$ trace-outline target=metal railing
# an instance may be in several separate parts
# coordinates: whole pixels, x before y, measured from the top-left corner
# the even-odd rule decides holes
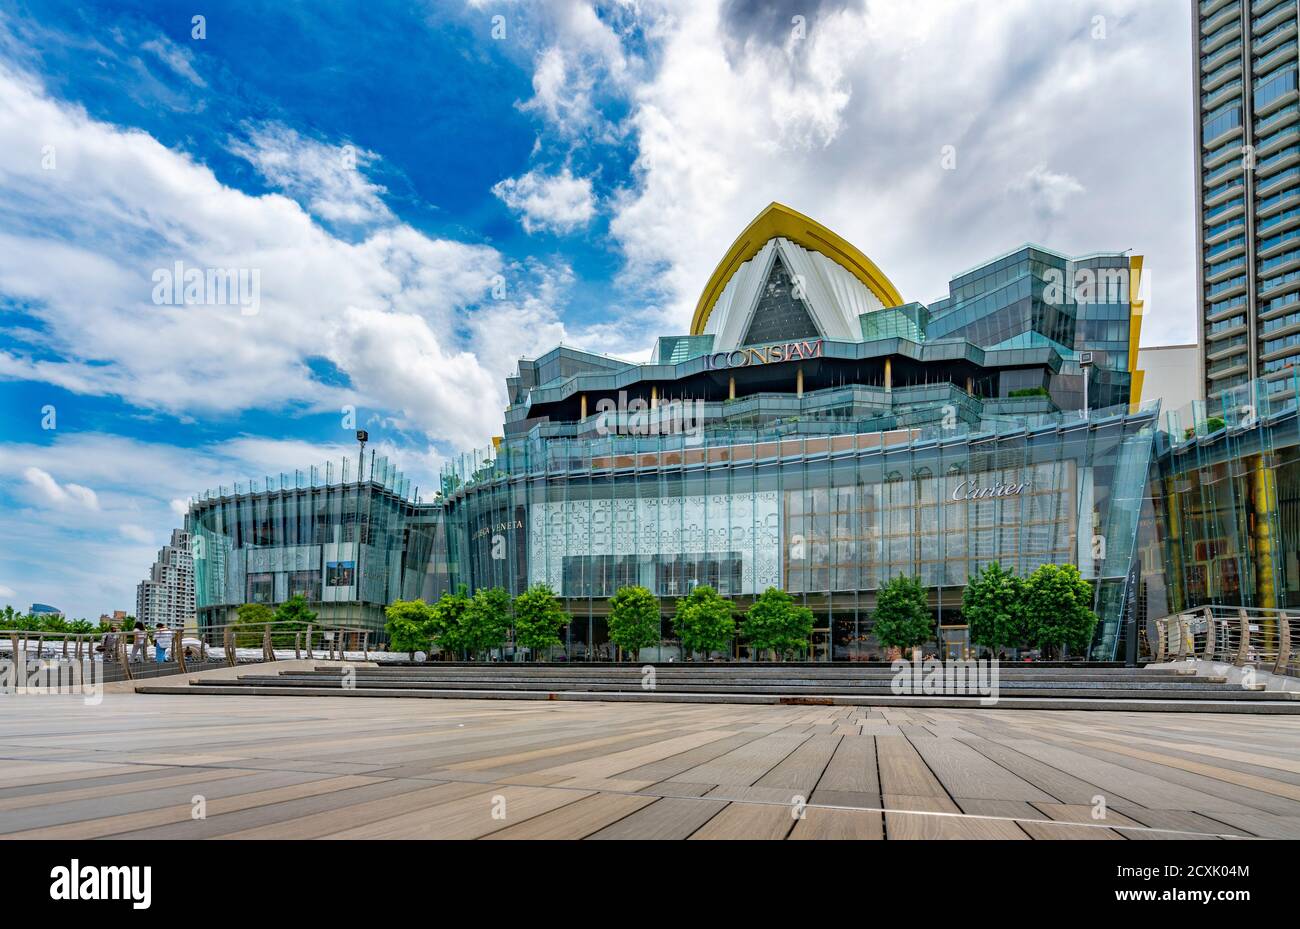
[[[1154,662],[1196,659],[1231,664],[1238,667],[1252,666],[1278,674],[1300,676],[1300,611],[1218,606],[1202,606],[1190,611],[1155,620],[1157,634],[1152,645]]]
[[[105,674],[117,681],[210,669],[214,666],[272,662],[288,656],[277,654],[277,648],[285,652],[292,648],[294,659],[344,660],[348,652],[360,652],[363,660],[370,660],[372,628],[331,623],[302,624],[290,621],[271,621],[262,623],[234,623],[207,625],[196,631],[172,631],[171,647],[165,651],[165,663],[150,659],[152,630],[137,640],[137,630],[127,629],[116,632],[70,633],[16,630],[0,630],[0,654],[7,653],[19,661],[50,658],[78,662],[102,660]]]

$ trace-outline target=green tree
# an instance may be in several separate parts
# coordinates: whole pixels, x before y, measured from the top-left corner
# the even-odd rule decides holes
[[[1080,574],[1075,565],[1043,564],[1026,580],[1026,628],[1028,640],[1044,650],[1058,655],[1064,646],[1076,652],[1087,652],[1098,618],[1091,608],[1093,597],[1092,586]]]
[[[295,595],[277,607],[273,615],[276,625],[272,627],[273,635],[273,645],[282,646],[292,646],[295,641],[295,634],[306,630],[307,626],[316,623],[317,613],[310,609],[305,598],[301,595]]]
[[[263,644],[263,632],[267,624],[274,620],[275,614],[268,605],[257,603],[247,603],[237,607],[237,617],[234,627],[235,643],[236,647],[257,647]],[[133,621],[123,628],[135,626]]]
[[[814,623],[813,613],[810,609],[797,604],[787,592],[775,587],[770,587],[758,597],[748,611],[740,628],[741,636],[748,640],[753,648],[760,651],[771,650],[783,661],[790,653],[802,653],[808,648]]]
[[[457,656],[470,649],[471,645],[466,618],[471,602],[465,588],[462,584],[454,593],[449,591],[443,594],[430,608],[430,631],[439,649]]]
[[[971,641],[985,647],[995,654],[1006,647],[1016,645],[1025,639],[1026,594],[1024,581],[1013,572],[1004,569],[995,560],[971,578],[963,594],[962,612],[968,625]]]
[[[611,600],[608,627],[610,640],[634,659],[641,649],[657,645],[661,642],[660,623],[660,603],[647,588],[639,586],[627,586],[620,589]]]
[[[66,632],[68,627],[67,622],[63,617],[51,614],[42,618],[39,623],[39,631],[45,632],[58,633]]]
[[[878,591],[873,630],[878,641],[887,648],[897,647],[906,651],[921,645],[934,637],[935,631],[933,620],[929,612],[925,590],[919,578],[900,575],[891,579]]]
[[[704,652],[706,660],[710,652],[723,650],[735,634],[734,604],[722,597],[710,586],[702,585],[697,587],[685,598],[677,601],[673,622],[674,632],[681,641],[687,657],[692,657],[697,652]]]
[[[412,662],[417,651],[428,649],[430,642],[430,630],[432,622],[432,609],[423,599],[409,600],[396,600],[385,609],[385,629],[389,639],[389,645],[395,652],[407,651]]]
[[[462,616],[462,641],[466,650],[475,655],[485,654],[504,645],[511,622],[512,599],[502,587],[480,588],[470,600],[469,606]]]
[[[565,613],[551,588],[545,584],[537,584],[515,599],[515,627],[517,645],[530,649],[534,656],[561,644],[559,630],[570,622],[570,616]]]

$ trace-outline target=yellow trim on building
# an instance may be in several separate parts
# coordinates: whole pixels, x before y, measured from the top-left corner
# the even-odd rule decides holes
[[[877,297],[885,308],[900,306],[905,303],[899,291],[875,264],[856,247],[820,223],[780,203],[774,202],[766,207],[737,238],[714,270],[699,299],[691,324],[690,335],[701,335],[714,306],[729,280],[743,263],[754,257],[771,238],[785,238],[807,249],[821,253],[849,271]]]
[[[1130,400],[1130,412],[1135,412],[1141,401],[1145,372],[1137,369],[1142,319],[1144,311],[1144,301],[1137,298],[1140,291],[1144,257],[1139,255],[1130,256],[1130,268],[1128,294],[1131,310],[1129,332],[1128,369],[1131,375]]]

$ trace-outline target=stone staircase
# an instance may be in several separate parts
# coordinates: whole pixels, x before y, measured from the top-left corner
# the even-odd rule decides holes
[[[263,695],[538,700],[953,707],[1276,714],[1300,714],[1300,693],[1229,684],[1225,677],[1200,675],[1178,668],[1063,667],[1004,665],[999,669],[996,704],[981,699],[981,690],[947,693],[925,692],[921,677],[914,692],[896,694],[891,686],[894,676],[888,665],[735,664],[655,664],[652,681],[641,665],[497,664],[438,664],[358,665],[345,671],[336,666],[275,672],[273,664],[220,680],[197,675],[187,683],[142,683],[135,691],[152,694]]]

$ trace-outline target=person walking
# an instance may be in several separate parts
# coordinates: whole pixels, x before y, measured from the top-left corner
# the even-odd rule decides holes
[[[147,633],[144,625],[141,621],[137,621],[134,626],[133,633],[133,647],[129,659],[132,664],[138,659],[143,662],[145,657],[145,650],[147,642]]]
[[[162,623],[158,623],[154,634],[155,652],[156,661],[159,666],[166,662],[168,653],[172,644],[174,633]]]
[[[97,650],[102,652],[106,661],[111,661],[117,657],[118,636],[119,630],[117,624],[111,624],[108,632],[104,634],[100,645]]]

